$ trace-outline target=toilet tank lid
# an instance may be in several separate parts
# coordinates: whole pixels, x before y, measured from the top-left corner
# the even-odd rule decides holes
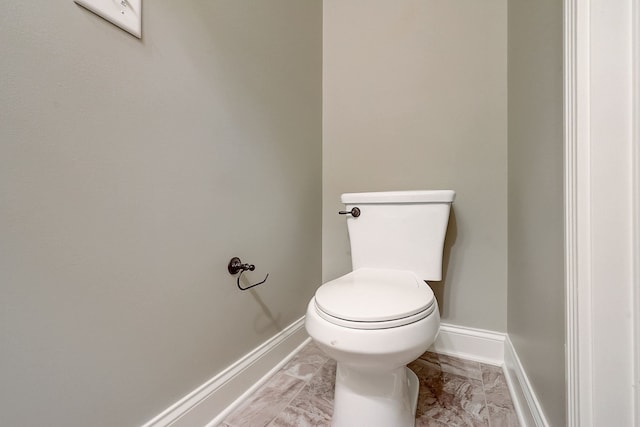
[[[345,204],[360,203],[452,203],[455,198],[455,191],[451,190],[416,190],[412,191],[397,191],[375,192],[347,193],[341,195],[341,202]]]

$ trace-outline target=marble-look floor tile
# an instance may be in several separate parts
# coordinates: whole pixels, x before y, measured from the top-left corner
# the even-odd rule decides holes
[[[487,395],[487,400],[499,404],[512,406],[511,399],[502,368],[495,366],[482,364],[481,366],[483,383],[485,392]]]
[[[489,365],[481,364],[484,389],[490,419],[492,427],[517,427],[521,424],[519,424],[504,375],[502,368]]]
[[[415,422],[415,427],[449,427],[449,424],[448,424],[444,422],[432,419],[430,419],[426,417],[420,417],[422,418],[417,418]]]
[[[420,388],[416,418],[422,422],[434,421],[435,426],[439,422],[449,426],[489,426],[488,412],[481,380],[467,377],[443,371],[429,362],[420,359],[408,365],[416,374],[420,381]]]
[[[228,417],[223,421],[231,427],[239,427],[250,426],[254,427],[267,426],[271,421],[275,419],[278,415],[305,385],[304,381],[281,372],[278,373]]]
[[[431,352],[426,352],[420,356],[420,360],[427,362],[435,368],[444,372],[450,373],[478,380],[482,380],[482,372],[480,367],[480,363],[473,361],[461,359],[454,357]]]
[[[282,368],[283,371],[292,376],[308,381],[329,358],[312,342],[304,347],[299,353]]]
[[[418,407],[415,427],[489,426],[494,427],[515,427],[519,425],[501,368],[428,352],[408,366],[417,374],[420,381]],[[330,426],[333,408],[336,362],[326,357],[314,343],[306,346],[271,379],[223,422],[222,427],[258,426],[281,427]]]
[[[487,404],[490,422],[492,427],[519,427],[520,425],[518,418],[514,410],[507,410],[501,407],[498,407],[491,403]]]
[[[336,362],[332,360],[328,360],[318,371],[284,410],[273,422],[269,427],[326,426],[330,426],[333,409],[333,403],[335,382]]]
[[[331,417],[326,417],[325,413],[311,412],[306,411],[299,407],[293,406],[288,406],[268,427],[331,427]]]
[[[330,420],[333,413],[333,408],[336,368],[336,362],[333,360],[328,360],[293,400],[290,405],[300,408],[309,413],[316,413]]]

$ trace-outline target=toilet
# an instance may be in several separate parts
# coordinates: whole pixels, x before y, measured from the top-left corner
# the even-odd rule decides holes
[[[450,190],[343,193],[341,200],[346,206],[347,227],[351,244],[352,272],[320,286],[308,306],[305,322],[306,330],[318,347],[337,362],[332,427],[395,427],[414,426],[419,385],[418,378],[406,365],[424,353],[436,339],[440,324],[440,313],[432,291],[425,281],[438,281],[442,279],[442,261],[444,241],[451,206],[456,194]]]

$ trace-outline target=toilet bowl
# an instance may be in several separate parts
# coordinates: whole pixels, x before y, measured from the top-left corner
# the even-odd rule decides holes
[[[448,189],[435,191],[407,191],[342,194],[341,199],[347,209],[339,213],[346,215],[351,249],[353,271],[319,287],[307,308],[305,324],[308,333],[322,351],[337,362],[332,427],[414,427],[419,385],[417,376],[405,366],[423,354],[437,338],[440,322],[438,306],[431,289],[425,280],[441,280],[444,239],[451,205],[456,193]]]
[[[321,286],[308,306],[306,318],[306,329],[317,345],[329,356],[337,361],[336,383],[332,423],[333,427],[348,426],[413,426],[419,387],[417,377],[405,365],[418,358],[434,341],[438,333],[440,320],[437,303],[429,286],[412,272],[362,268]]]

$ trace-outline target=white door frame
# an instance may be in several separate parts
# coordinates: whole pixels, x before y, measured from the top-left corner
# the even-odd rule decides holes
[[[564,62],[565,68],[565,256],[567,371],[567,425],[571,427],[587,427],[603,425],[640,425],[640,393],[633,390],[640,388],[640,75],[640,0],[565,0]]]
[[[632,110],[633,123],[632,136],[633,153],[632,164],[633,181],[632,185],[633,209],[632,219],[633,223],[633,279],[634,313],[634,352],[633,357],[634,363],[634,406],[635,426],[640,427],[640,0],[635,0],[632,6],[633,10],[632,19],[632,65],[633,75],[632,87],[633,91]]]
[[[589,314],[591,303],[589,290],[590,286],[588,270],[590,252],[588,235],[589,225],[588,207],[589,183],[588,175],[589,153],[587,149],[589,134],[588,119],[589,91],[588,8],[581,0],[564,0],[564,181],[565,247],[566,351],[567,405],[567,426],[572,427],[579,427],[582,420],[590,419],[589,409],[592,405],[592,379],[590,374],[592,362],[590,339],[591,321]]]

